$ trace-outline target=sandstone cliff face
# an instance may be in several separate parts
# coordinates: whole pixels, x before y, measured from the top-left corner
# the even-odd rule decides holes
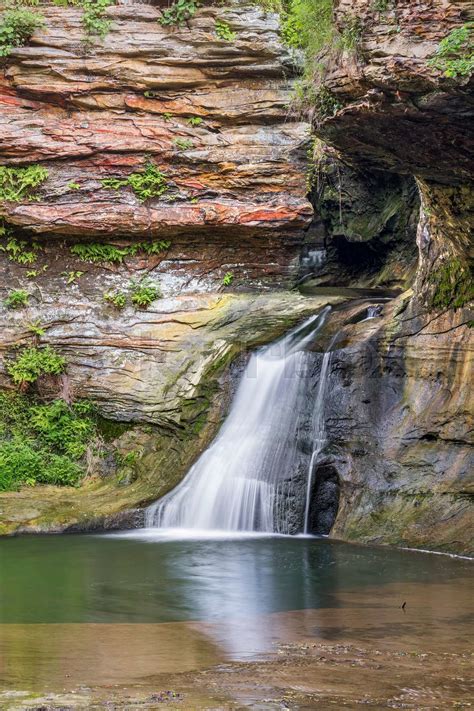
[[[330,479],[336,469],[341,481],[341,503],[332,535],[376,541],[472,552],[472,411],[473,344],[472,339],[472,191],[474,141],[472,131],[472,77],[448,78],[427,63],[444,37],[467,20],[468,3],[438,0],[374,3],[364,0],[335,2],[335,22],[341,31],[356,17],[360,34],[355,51],[334,53],[329,57],[324,83],[343,106],[330,118],[316,120],[315,130],[361,178],[368,173],[389,181],[392,174],[416,179],[422,201],[417,233],[419,260],[414,289],[386,310],[383,321],[374,321],[374,334],[358,343],[351,341],[333,356],[326,413],[329,442],[321,472]]]
[[[358,51],[328,55],[325,83],[343,106],[333,117],[315,122],[315,132],[333,147],[324,172],[344,169],[315,196],[315,221],[306,194],[305,140],[309,127],[287,115],[294,67],[278,36],[277,18],[251,6],[205,7],[184,27],[163,29],[157,22],[159,8],[139,4],[115,5],[107,11],[113,25],[105,40],[87,48],[83,45],[80,9],[43,6],[46,24],[29,46],[15,51],[4,68],[0,100],[0,147],[3,165],[24,166],[37,161],[49,171],[35,201],[1,203],[1,214],[18,240],[37,239],[37,258],[32,271],[0,252],[2,300],[12,288],[25,288],[30,295],[28,308],[12,312],[0,306],[0,387],[12,387],[4,366],[16,346],[32,342],[29,324],[40,322],[45,332],[40,342],[52,344],[67,357],[68,371],[59,385],[68,396],[92,398],[106,417],[125,422],[126,432],[117,439],[119,451],[141,453],[135,469],[124,476],[90,480],[78,490],[36,489],[0,496],[2,532],[123,524],[122,512],[155,499],[173,487],[216,431],[227,402],[224,368],[241,350],[275,338],[296,320],[339,298],[266,292],[298,278],[300,257],[325,246],[331,261],[315,274],[324,283],[404,286],[413,276],[413,249],[417,240],[420,258],[414,289],[385,307],[382,319],[355,324],[354,309],[333,315],[324,347],[337,330],[341,331],[330,364],[325,410],[327,444],[316,464],[312,508],[312,529],[346,538],[462,551],[470,551],[469,469],[472,438],[472,345],[469,310],[435,297],[453,259],[465,270],[469,257],[472,208],[472,141],[467,120],[473,116],[467,80],[448,80],[426,63],[441,39],[463,22],[466,3],[389,1],[383,11],[367,0],[339,0],[334,17],[341,30],[352,16],[360,19],[362,30]],[[171,242],[161,253],[149,255],[141,249],[118,264],[85,262],[70,250],[77,243],[108,243],[120,248],[157,239]],[[158,281],[164,296],[145,312],[128,305],[121,312],[104,302],[104,292],[116,289],[129,293],[132,281],[146,277]],[[102,180],[121,179],[143,170],[150,159],[166,177],[167,189],[160,197],[141,202],[129,187],[105,188]],[[216,37],[215,18],[227,21],[237,38],[231,43]],[[251,292],[235,294],[221,285],[226,273],[233,275],[233,284]],[[413,216],[419,212],[413,185],[417,184],[422,207],[416,231]],[[317,383],[322,354],[315,353],[313,385]],[[307,467],[299,464],[303,490]]]
[[[92,46],[84,46],[80,8],[41,6],[47,23],[28,46],[15,50],[4,67],[0,99],[0,148],[3,165],[21,167],[37,162],[49,172],[34,201],[1,202],[0,211],[9,230],[18,240],[38,239],[35,265],[17,264],[6,250],[0,253],[3,297],[13,288],[24,288],[30,293],[29,309],[13,312],[1,307],[3,331],[0,347],[4,352],[29,340],[26,324],[40,321],[46,333],[42,340],[68,352],[70,385],[76,394],[100,401],[104,414],[123,420],[180,421],[180,397],[194,388],[209,365],[225,351],[215,332],[216,314],[232,323],[256,301],[251,299],[226,311],[226,296],[204,296],[204,292],[222,292],[222,278],[229,272],[234,281],[255,287],[286,282],[298,272],[299,254],[313,210],[305,197],[305,167],[300,144],[309,131],[305,124],[287,119],[292,67],[288,53],[279,41],[277,18],[249,6],[227,10],[215,6],[203,8],[185,26],[163,28],[158,22],[160,8],[131,3],[108,8],[111,31]],[[164,298],[150,312],[118,311],[103,301],[106,290],[129,289],[132,280],[144,277],[158,281]],[[84,239],[123,248],[144,240],[167,240],[165,251],[149,255],[142,251],[117,263],[88,263],[70,249]],[[141,201],[129,187],[104,188],[102,179],[126,179],[129,174],[142,171],[151,160],[165,176],[167,189],[161,196]],[[180,339],[199,330],[209,329],[204,353]],[[215,30],[216,17],[228,23],[237,38],[231,42],[219,38]],[[0,367],[1,386],[9,386],[5,371]],[[189,384],[176,384],[179,373]]]
[[[472,492],[472,415],[474,402],[470,383],[472,379],[472,340],[469,329],[460,325],[460,317],[447,313],[437,318],[428,326],[424,314],[414,315],[409,309],[410,294],[408,293],[384,305],[381,317],[353,324],[333,323],[333,328],[339,328],[339,336],[331,356],[324,408],[327,442],[315,465],[313,498],[314,528],[321,531],[321,514],[334,503],[334,496],[339,495],[339,511],[330,519],[333,524],[331,535],[345,539],[394,544],[472,554]],[[338,490],[328,491],[328,487],[336,481]],[[367,311],[359,309],[362,317]]]
[[[299,255],[313,211],[305,196],[305,151],[299,146],[308,134],[308,126],[287,116],[294,68],[278,36],[277,18],[251,6],[203,7],[182,27],[161,27],[159,8],[136,3],[109,7],[110,31],[104,39],[85,46],[80,8],[41,5],[46,27],[36,32],[28,46],[15,50],[3,66],[0,88],[0,150],[2,166],[24,167],[36,162],[49,173],[33,201],[1,202],[0,211],[9,235],[1,240],[0,368],[0,388],[13,387],[5,366],[19,347],[36,342],[30,324],[41,325],[40,345],[50,344],[67,358],[67,371],[60,381],[40,383],[43,395],[92,399],[104,417],[122,422],[126,431],[114,441],[118,452],[140,454],[135,466],[117,476],[113,462],[100,463],[99,479],[88,480],[77,490],[42,487],[0,495],[0,531],[53,530],[114,522],[118,512],[155,499],[176,484],[219,425],[225,393],[224,367],[241,351],[277,337],[296,321],[328,302],[285,293],[256,293],[295,280],[299,270]],[[104,188],[104,179],[126,179],[131,173],[142,172],[151,161],[165,176],[167,190],[160,196],[140,202],[130,187]],[[122,250],[157,239],[167,243],[156,255],[141,249],[118,262],[88,262],[70,249],[81,243],[106,244]],[[159,285],[163,296],[145,311],[131,305],[130,288],[144,277]],[[18,264],[6,247],[10,236],[30,248],[34,240],[35,263]],[[12,289],[25,289],[30,296],[27,308],[7,309],[3,300]],[[127,306],[120,310],[104,300],[105,293],[119,290],[127,294]],[[216,18],[227,23],[236,37],[230,42],[216,35]],[[226,273],[233,277],[232,290],[221,284]],[[233,287],[244,286],[248,293],[235,294]]]
[[[297,148],[307,129],[304,124],[287,121],[292,71],[289,55],[278,39],[276,17],[247,6],[230,10],[215,7],[203,8],[183,27],[160,27],[160,8],[130,3],[110,8],[111,31],[91,48],[83,46],[82,9],[43,6],[46,28],[36,33],[32,45],[14,51],[2,81],[0,144],[4,164],[42,163],[50,173],[39,200],[33,204],[2,205],[2,213],[11,223],[54,238],[67,236],[207,235],[225,226],[236,236],[268,232],[300,236],[312,213],[304,194],[304,172]],[[129,189],[111,190],[103,187],[100,180],[124,177],[142,168],[148,158],[154,160],[166,177],[168,189],[161,198],[141,204]],[[237,37],[232,41],[220,40],[215,31],[216,17],[227,23]]]

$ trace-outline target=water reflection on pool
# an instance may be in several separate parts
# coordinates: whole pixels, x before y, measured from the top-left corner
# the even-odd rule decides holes
[[[253,659],[275,651],[277,643],[295,639],[375,639],[387,644],[404,636],[416,645],[469,646],[468,617],[471,611],[472,561],[392,549],[355,546],[324,539],[257,536],[212,536],[147,530],[113,535],[74,535],[26,537],[0,540],[1,580],[0,617],[0,683],[9,684],[48,685],[70,679],[73,683],[112,683],[158,673],[202,668],[226,659]]]

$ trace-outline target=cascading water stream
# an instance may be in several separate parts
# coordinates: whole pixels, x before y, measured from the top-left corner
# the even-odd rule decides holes
[[[322,327],[330,310],[327,306],[323,311],[292,331],[275,344],[261,349],[252,355],[244,372],[228,416],[215,440],[196,462],[182,482],[171,492],[147,509],[146,525],[168,528],[289,533],[288,517],[281,488],[292,469],[296,456],[299,412],[306,394],[306,380],[309,358],[304,350]]]
[[[323,448],[326,441],[326,436],[324,414],[324,401],[326,390],[327,378],[331,357],[331,349],[340,334],[336,333],[330,343],[328,349],[323,356],[314,406],[313,422],[314,446],[309,466],[308,473],[306,499],[304,518],[304,532],[306,535],[309,531],[309,521],[311,498],[315,465],[318,457]]]

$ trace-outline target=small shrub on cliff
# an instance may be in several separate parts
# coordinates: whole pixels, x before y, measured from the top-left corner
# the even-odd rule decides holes
[[[122,291],[108,291],[104,293],[103,297],[106,302],[109,303],[118,309],[123,309],[126,305],[126,299],[127,301],[126,293]]]
[[[112,178],[102,179],[102,186],[107,189],[118,190],[122,187],[130,186],[137,198],[142,202],[155,197],[159,197],[169,190],[169,188],[166,177],[153,162],[150,161],[146,164],[144,172],[136,172],[123,179]]]
[[[198,0],[176,0],[171,6],[163,11],[161,16],[158,21],[163,26],[170,26],[174,25],[181,26],[192,18],[195,14],[200,4]]]
[[[442,71],[446,77],[453,78],[468,76],[474,72],[474,23],[470,22],[460,27],[455,29],[445,38],[440,43],[434,57],[428,60],[428,65],[433,67]]]
[[[325,46],[331,42],[334,35],[334,29],[332,17],[333,9],[333,0],[290,0],[284,3],[285,7],[282,13],[281,30],[284,41],[291,47],[302,49],[305,53],[308,61],[315,57],[321,50]]]
[[[111,22],[104,17],[107,9],[112,3],[113,0],[81,0],[81,4],[83,9],[82,23],[87,40],[94,36],[103,39],[109,33]]]
[[[22,388],[37,381],[40,376],[45,375],[56,375],[64,372],[66,365],[66,360],[50,346],[40,348],[33,346],[23,349],[17,357],[6,365],[6,369],[14,384]]]
[[[18,168],[0,166],[0,201],[17,202],[24,200],[36,200],[37,198],[35,191],[48,177],[48,171],[41,166],[35,164],[26,167]]]
[[[137,283],[132,283],[132,295],[131,299],[133,304],[140,309],[147,309],[154,301],[162,296],[159,286],[156,283],[144,280]]]
[[[4,303],[7,308],[14,309],[21,308],[27,306],[29,301],[29,294],[24,290],[19,289],[10,291],[5,300]]]
[[[236,39],[237,35],[226,22],[222,21],[223,20],[216,19],[215,24],[215,32],[217,37],[222,40],[230,42],[234,41]]]
[[[36,30],[44,25],[44,20],[42,16],[25,8],[13,8],[5,11],[1,17],[0,22],[0,57],[5,57],[9,55],[14,48],[26,45]]]
[[[45,328],[42,327],[40,321],[34,321],[26,324],[26,328],[31,335],[33,336],[35,341],[38,341],[45,333]]]
[[[377,12],[385,12],[390,8],[391,4],[391,0],[374,0],[373,4],[372,5],[372,9],[376,11]]]

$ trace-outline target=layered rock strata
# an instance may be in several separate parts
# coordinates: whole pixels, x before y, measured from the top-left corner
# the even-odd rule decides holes
[[[335,24],[341,35],[352,27],[353,49],[329,51],[322,81],[339,105],[332,116],[315,117],[315,130],[358,175],[385,176],[381,181],[415,179],[422,202],[417,231],[418,269],[413,288],[386,310],[384,321],[373,321],[374,334],[363,343],[334,353],[326,413],[328,449],[319,466],[339,476],[341,500],[332,535],[343,537],[472,553],[473,440],[472,389],[474,354],[472,335],[472,237],[474,157],[472,75],[449,77],[431,62],[442,40],[469,21],[468,2],[435,0],[404,0],[381,2],[339,0],[335,4]]]
[[[248,6],[231,8],[204,7],[184,26],[161,27],[161,9],[141,4],[111,6],[106,13],[112,24],[106,37],[92,46],[84,44],[81,8],[41,6],[47,25],[35,34],[31,45],[14,51],[4,72],[1,96],[0,148],[4,164],[18,166],[37,161],[50,172],[36,202],[2,204],[2,214],[12,224],[49,237],[124,236],[173,236],[196,237],[202,245],[224,228],[225,240],[269,234],[298,242],[311,217],[311,209],[305,198],[303,162],[299,144],[307,133],[306,124],[287,120],[293,70],[290,56],[279,41],[277,17]],[[127,178],[131,173],[143,170],[148,160],[156,164],[165,177],[166,189],[162,196],[142,203],[129,188],[104,188],[102,180]],[[231,42],[216,35],[216,19],[226,23],[236,37]]]

